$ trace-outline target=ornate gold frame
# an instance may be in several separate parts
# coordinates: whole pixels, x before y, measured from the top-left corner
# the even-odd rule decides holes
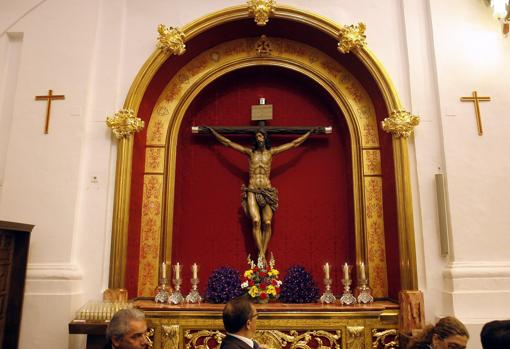
[[[409,290],[417,289],[416,265],[411,190],[409,175],[409,167],[407,138],[394,136],[393,141],[398,220],[398,226],[402,289]],[[114,211],[112,231],[112,244],[109,286],[113,288],[119,288],[124,286],[124,277],[126,262],[127,232],[129,217],[130,176],[131,170],[133,143],[133,135],[119,140],[118,153]],[[386,103],[388,114],[403,109],[398,96],[390,80],[381,64],[365,46],[355,48],[350,51],[365,65],[376,82]],[[143,66],[134,81],[129,91],[124,105],[124,109],[132,109],[136,115],[142,98],[149,83],[162,64],[168,59],[169,53],[163,50],[156,49]],[[246,6],[236,6],[208,15],[193,22],[181,29],[182,36],[187,40],[219,24],[242,18],[249,18],[250,14]],[[333,37],[337,37],[341,27],[320,16],[286,6],[275,6],[272,17],[285,19],[306,24]],[[358,260],[366,255],[366,248],[357,236],[356,243],[356,253]],[[361,163],[361,151],[353,156],[353,162]],[[362,222],[357,222],[357,231],[362,231]],[[238,64],[258,64],[262,62],[252,61]],[[186,106],[181,104],[180,108],[183,115]],[[286,62],[273,63],[284,67]],[[210,76],[204,83],[212,81]],[[169,252],[167,248],[166,257]]]

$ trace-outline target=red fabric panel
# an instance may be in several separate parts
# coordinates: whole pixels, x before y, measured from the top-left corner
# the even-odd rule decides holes
[[[268,104],[273,104],[274,112],[272,126],[300,126],[333,125],[334,133],[326,136],[314,136],[298,148],[275,156],[273,160],[271,182],[280,192],[280,206],[273,219],[273,233],[268,250],[273,252],[277,261],[277,268],[282,271],[299,262],[312,272],[316,281],[321,285],[323,277],[322,266],[326,261],[333,265],[334,291],[340,292],[340,265],[346,261],[354,262],[354,239],[352,206],[351,161],[348,134],[340,111],[327,96],[323,95],[321,89],[306,78],[282,69],[265,67],[234,72],[213,83],[197,97],[188,111],[180,130],[177,158],[172,263],[179,262],[185,265],[184,280],[190,277],[189,266],[196,261],[201,267],[201,289],[205,290],[207,276],[218,266],[230,266],[244,271],[247,254],[256,255],[249,218],[245,216],[240,204],[240,187],[248,178],[248,162],[246,156],[223,146],[210,136],[190,134],[191,125],[249,125],[251,105],[257,104],[259,97],[265,97]],[[272,143],[278,145],[289,141],[297,136],[271,136]],[[229,136],[235,141],[247,146],[251,145],[251,136]],[[190,287],[185,282],[185,291]]]

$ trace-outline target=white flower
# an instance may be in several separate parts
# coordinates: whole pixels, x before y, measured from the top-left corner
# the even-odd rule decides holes
[[[241,284],[241,288],[247,288],[248,286],[248,281],[246,281]]]
[[[276,281],[277,287],[280,287],[282,285],[282,281],[278,280]]]

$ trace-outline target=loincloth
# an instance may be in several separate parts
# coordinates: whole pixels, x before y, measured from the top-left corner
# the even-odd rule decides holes
[[[265,207],[267,204],[271,209],[274,213],[278,207],[279,200],[278,199],[278,191],[275,187],[261,188],[249,188],[242,184],[241,188],[242,206],[245,212],[248,213],[248,192],[254,193],[257,204],[261,208]]]

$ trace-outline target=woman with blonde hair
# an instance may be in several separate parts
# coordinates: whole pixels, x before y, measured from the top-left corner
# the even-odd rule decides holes
[[[465,349],[469,338],[469,334],[468,331],[463,323],[454,317],[449,316],[440,319],[434,326],[430,325],[424,328],[423,330],[416,338],[412,339],[407,348],[408,349]]]

